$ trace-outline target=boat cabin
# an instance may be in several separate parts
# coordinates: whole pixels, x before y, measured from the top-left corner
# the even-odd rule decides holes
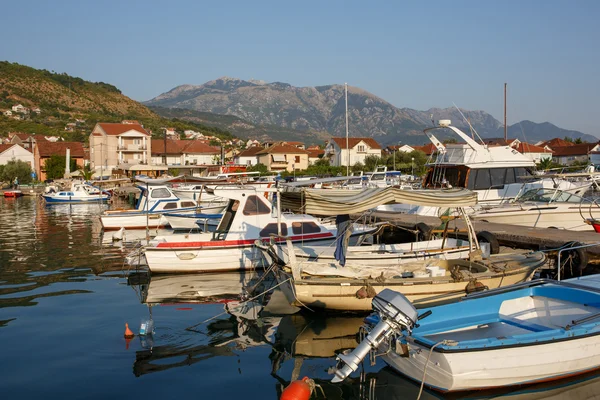
[[[188,208],[193,208],[198,206],[196,201],[189,199],[181,199],[173,193],[169,187],[162,185],[151,186],[137,185],[135,186],[142,191],[140,197],[136,205],[136,210],[145,212],[146,211],[155,212],[169,210],[176,210]]]
[[[262,193],[255,190],[231,189],[215,189],[214,194],[230,200],[216,230],[213,234],[213,240],[221,240],[269,238],[271,234],[289,236],[294,240],[303,238],[328,237],[333,237],[333,233],[327,229],[313,216],[300,214],[283,213],[279,224],[276,211]]]
[[[429,168],[423,182],[423,187],[428,188],[442,188],[446,187],[465,188],[472,190],[502,189],[505,185],[514,184],[521,184],[526,181],[535,178],[532,168],[526,167],[501,167],[479,168],[472,168],[466,165],[434,165]]]

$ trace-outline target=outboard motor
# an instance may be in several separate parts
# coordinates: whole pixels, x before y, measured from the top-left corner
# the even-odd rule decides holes
[[[362,360],[368,355],[370,351],[375,349],[395,332],[400,332],[404,329],[410,334],[418,319],[418,314],[416,309],[404,295],[389,289],[385,289],[372,299],[372,309],[380,316],[380,320],[353,352],[346,354],[341,354],[337,356],[338,364],[335,376],[332,380],[333,383],[341,382],[353,372],[357,369]]]

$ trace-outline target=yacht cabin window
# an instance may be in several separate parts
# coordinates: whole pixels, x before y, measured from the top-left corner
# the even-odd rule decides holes
[[[171,195],[168,189],[164,188],[157,188],[159,189],[154,189],[151,193],[151,198],[167,198],[171,197]]]
[[[181,204],[182,207],[195,207],[196,205],[196,203],[192,201],[182,201]]]
[[[292,225],[292,230],[294,234],[302,234],[319,233],[320,231],[320,227],[313,222],[293,222]]]
[[[276,223],[269,223],[260,231],[259,236],[262,237],[269,237],[270,234],[278,234],[278,224]],[[287,236],[287,224],[283,223],[281,223],[281,235],[283,236]]]
[[[250,195],[246,201],[243,212],[244,215],[256,215],[267,214],[271,212],[271,209],[264,203],[262,199],[255,195]]]
[[[171,203],[166,203],[163,208],[164,210],[175,209],[177,208],[177,203],[175,202],[169,202]]]

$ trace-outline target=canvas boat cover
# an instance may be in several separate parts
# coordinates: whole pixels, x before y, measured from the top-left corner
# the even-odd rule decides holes
[[[477,204],[477,194],[467,189],[415,190],[408,190],[391,187],[385,188],[370,188],[361,190],[327,189],[311,189],[305,188],[294,191],[288,191],[281,193],[281,208],[313,215],[324,215],[328,216],[360,213],[384,204],[399,203],[422,206],[445,207],[465,207]]]

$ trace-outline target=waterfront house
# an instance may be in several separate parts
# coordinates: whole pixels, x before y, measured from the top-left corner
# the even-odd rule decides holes
[[[218,163],[220,159],[221,150],[200,141],[194,140],[189,140],[185,141],[180,141],[183,146],[182,149],[182,162],[186,165],[213,165]]]
[[[259,145],[254,145],[237,154],[234,160],[236,164],[251,166],[258,164],[258,157],[257,153],[265,149]]]
[[[0,165],[6,165],[9,161],[18,160],[22,161],[30,165],[33,171],[34,165],[34,156],[32,152],[26,149],[18,144],[14,144],[10,143],[8,144],[0,144]]]
[[[364,138],[357,138],[352,138],[331,138],[328,142],[325,149],[325,156],[330,157],[330,163],[334,166],[340,166],[353,165],[359,162],[364,164],[366,157],[371,156],[381,157],[382,153],[382,147],[372,138],[362,137]],[[348,147],[346,146],[346,142],[348,142]]]
[[[215,148],[197,140],[177,140],[167,139],[166,141],[162,139],[152,139],[152,164],[157,165],[165,165],[165,160],[167,165],[173,166],[176,165],[214,165],[219,161],[220,149]]]
[[[594,154],[600,150],[598,143],[585,143],[581,144],[574,144],[566,146],[556,146],[552,148],[553,152],[553,161],[563,165],[571,165],[577,162],[582,162],[586,163],[591,161],[594,162],[596,161]]]
[[[266,165],[269,171],[285,171],[292,172],[296,170],[305,170],[308,166],[308,158],[309,152],[284,142],[278,142],[269,147],[262,150],[256,153],[259,163]]]
[[[306,150],[309,152],[308,157],[309,165],[313,164],[317,161],[322,158],[325,152],[323,149],[321,149],[317,146],[313,147],[310,147]]]
[[[2,114],[5,116],[12,116],[12,110],[4,110],[3,109]]]
[[[518,151],[529,158],[533,161],[537,163],[545,159],[552,159],[553,155],[553,151],[546,146],[538,146],[534,145],[524,142],[520,142],[517,146],[513,147]]]
[[[70,158],[75,160],[78,168],[83,168],[85,164],[85,153],[82,143],[78,142],[65,142],[61,141],[57,142],[52,142],[45,140],[37,140],[34,150],[34,162],[36,175],[41,182],[47,179],[45,162],[54,155],[65,156],[68,148],[70,152]]]
[[[10,132],[8,135],[11,144],[18,144],[25,149],[32,153],[35,145],[36,140],[35,135],[31,135],[26,133],[16,132]]]
[[[394,154],[394,152],[402,152],[409,153],[415,150],[415,148],[411,146],[404,144],[406,145],[391,145],[386,147],[383,151],[384,152],[388,154]]]
[[[110,170],[118,168],[123,165],[148,164],[151,157],[151,143],[150,139],[151,135],[140,124],[126,123],[97,123],[91,133],[89,138],[90,156],[90,162],[92,170],[98,170],[102,167],[105,170]]]

